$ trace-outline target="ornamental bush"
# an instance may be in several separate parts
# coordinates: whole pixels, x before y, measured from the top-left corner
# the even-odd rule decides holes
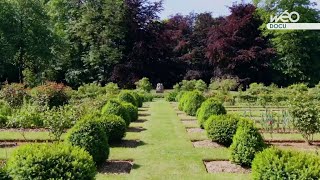
[[[203,102],[205,101],[205,97],[198,91],[193,91],[189,93],[187,93],[186,98],[184,104],[185,102],[183,109],[187,114],[191,116],[195,116],[197,111],[200,107]]]
[[[291,98],[290,103],[289,109],[292,119],[292,123],[295,129],[297,129],[299,132],[303,137],[307,143],[311,144],[313,139],[313,135],[320,132],[320,118],[319,107],[318,107],[316,102],[314,102],[313,96],[309,96],[306,94],[296,95],[292,100]]]
[[[99,120],[99,119],[90,119],[90,117],[94,117],[95,118],[95,116],[85,116],[84,118],[77,123],[74,127],[70,129],[66,137],[67,142],[72,145],[80,147],[86,150],[92,157],[94,161],[98,166],[107,160],[109,154],[109,150],[108,139],[105,131],[103,128],[102,124]]]
[[[262,151],[266,146],[262,137],[257,128],[255,128],[252,121],[247,119],[241,119],[238,124],[238,128],[233,138],[232,143],[230,147],[231,155],[231,161],[242,166],[246,166],[250,167],[256,153]]]
[[[8,117],[6,116],[0,115],[0,128],[6,127],[8,121]]]
[[[91,156],[87,152],[82,149],[78,147],[73,147],[69,145],[61,144],[29,144],[18,147],[9,159],[7,165],[7,171],[12,179],[17,179],[21,180],[32,179],[59,179],[82,180],[87,180],[94,179],[96,174],[96,168]]]
[[[0,98],[1,98],[7,102],[11,107],[20,107],[23,103],[24,99],[28,96],[27,93],[27,91],[24,84],[12,83],[13,84],[8,84],[4,85],[0,92]]]
[[[118,96],[118,100],[121,101],[127,102],[133,104],[134,106],[138,106],[138,104],[137,100],[132,94],[130,91],[121,91],[119,95]]]
[[[38,105],[33,105],[28,103],[24,103],[23,106],[10,116],[8,116],[8,120],[7,125],[8,127],[19,128],[39,128],[43,127],[43,117],[42,112],[44,107],[36,106]]]
[[[7,116],[11,115],[12,113],[12,109],[8,103],[4,101],[0,100],[0,115]]]
[[[137,121],[138,119],[138,108],[130,103],[124,102],[122,104],[125,108],[127,112],[128,113],[130,118],[130,122],[127,123],[127,126],[129,126],[131,122]]]
[[[142,96],[138,95],[140,94],[134,91],[129,92],[131,93],[131,95],[135,98],[137,107],[139,107],[139,108],[143,106],[143,104],[144,100]]]
[[[182,94],[180,98],[179,96],[179,100],[178,103],[179,101],[178,108],[180,111],[184,111],[185,104],[189,95],[191,92],[192,91],[187,91],[183,93]]]
[[[181,99],[186,92],[187,94],[187,91],[182,91],[178,92],[178,93],[175,99],[176,102],[180,102]]]
[[[145,77],[139,80],[140,81],[135,82],[136,88],[136,89],[140,91],[149,93],[152,89],[152,85],[149,80],[150,79]]]
[[[69,100],[71,96],[71,88],[61,83],[50,82],[46,82],[46,84],[33,88],[31,92],[32,99],[40,105],[45,106],[43,105],[47,105],[51,108],[55,106],[61,106],[68,103]]]
[[[312,153],[297,152],[286,150],[280,150],[273,147],[265,150],[257,154],[252,163],[252,176],[254,180],[258,180],[281,179],[319,179],[320,175],[320,157],[316,155],[310,154]]]
[[[176,99],[177,94],[178,96],[178,92],[176,91],[172,91],[167,94],[165,96],[166,101],[170,102],[174,102]]]
[[[126,134],[126,127],[127,129],[126,123],[121,117],[114,115],[102,115],[99,119],[103,125],[103,127],[106,133],[109,138],[109,142],[118,142],[122,140],[122,138],[124,138]]]
[[[131,121],[129,113],[123,105],[122,103],[117,100],[109,100],[106,105],[102,108],[102,114],[104,115],[108,115],[113,114],[119,116],[124,119],[128,127]]]
[[[231,145],[233,136],[235,135],[238,125],[237,126],[238,123],[240,118],[236,116],[232,115],[212,115],[207,121],[205,127],[208,137],[214,141],[228,147]]]
[[[0,164],[0,179],[3,180],[11,180],[11,178],[10,178],[8,173],[5,167],[6,166],[4,166]]]
[[[201,105],[196,115],[197,115],[197,119],[199,123],[199,125],[203,128],[207,119],[211,116],[214,115],[221,115],[226,114],[226,110],[223,105],[223,104],[218,101],[218,100],[214,98],[209,98],[211,99],[208,99],[204,102]]]

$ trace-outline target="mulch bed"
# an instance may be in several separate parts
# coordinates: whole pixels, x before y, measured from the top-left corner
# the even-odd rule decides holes
[[[131,160],[112,160],[105,162],[99,169],[99,173],[106,174],[129,174],[133,166],[133,161]]]
[[[181,120],[182,121],[197,121],[197,119],[193,118],[179,117]]]
[[[249,173],[252,171],[249,169],[247,169],[235,164],[233,164],[229,161],[223,161],[217,160],[219,161],[204,161],[204,163],[206,167],[208,173],[242,173],[244,174]]]
[[[127,130],[127,132],[141,132],[146,130],[148,130],[142,127],[129,127]]]
[[[135,123],[143,123],[147,121],[146,119],[137,119],[139,120],[132,122]]]
[[[139,146],[144,145],[144,142],[139,140],[122,140],[121,142],[117,143],[110,143],[110,146],[113,147],[131,148],[135,148]]]
[[[202,140],[200,141],[192,141],[194,147],[197,148],[218,148],[225,147],[217,143],[210,140]]]
[[[150,116],[150,114],[142,113],[144,114],[139,114],[140,117],[145,117]]]
[[[200,128],[188,128],[185,130],[189,133],[200,133],[205,132],[205,130]]]

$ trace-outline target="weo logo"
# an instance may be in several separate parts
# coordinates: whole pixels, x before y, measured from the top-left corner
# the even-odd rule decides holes
[[[270,23],[278,23],[280,21],[283,23],[289,23],[287,22],[295,23],[299,21],[300,19],[300,15],[299,13],[294,11],[290,13],[289,13],[288,10],[284,11],[281,15],[277,16],[275,16],[271,15],[270,18]]]

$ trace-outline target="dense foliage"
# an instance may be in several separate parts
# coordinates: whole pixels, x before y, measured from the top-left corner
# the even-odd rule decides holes
[[[108,138],[105,129],[103,128],[103,124],[97,119],[92,119],[90,118],[95,118],[95,116],[86,116],[85,118],[80,121],[74,126],[69,131],[66,138],[67,142],[72,145],[80,147],[86,150],[92,157],[96,165],[100,165],[104,162],[105,162],[109,155],[109,151]]]
[[[129,126],[131,122],[131,118],[129,113],[123,105],[122,103],[116,100],[109,100],[106,104],[102,109],[102,111],[101,111],[103,115],[108,115],[113,114],[119,116],[125,120],[127,125],[128,126]]]
[[[320,44],[318,31],[268,31],[265,27],[270,19],[270,15],[281,14],[284,10],[300,12],[301,17],[300,22],[319,22],[319,13],[310,0],[302,0],[298,2],[283,0],[270,1],[260,0],[254,0],[255,5],[242,3],[233,5],[230,9],[230,15],[223,17],[213,17],[211,13],[190,14],[185,16],[177,14],[172,16],[165,20],[160,20],[159,14],[163,8],[161,0],[157,2],[146,0],[107,0],[85,1],[53,0],[40,1],[36,0],[3,0],[0,4],[1,9],[0,16],[0,78],[0,82],[22,82],[29,87],[34,87],[49,81],[62,82],[72,87],[78,87],[87,83],[95,83],[104,85],[110,82],[117,82],[120,87],[132,88],[136,85],[139,90],[149,92],[157,83],[162,82],[167,88],[183,80],[193,80],[204,79],[198,82],[192,88],[202,91],[207,88],[205,83],[212,79],[230,76],[238,79],[240,83],[248,84],[255,81],[266,83],[275,82],[281,85],[287,85],[296,82],[305,82],[313,85],[320,81],[320,76],[318,72],[319,64],[317,60]]]
[[[226,110],[222,104],[214,98],[209,98],[211,99],[208,99],[204,102],[201,105],[197,112],[197,118],[200,126],[203,127],[204,127],[205,123],[208,119],[209,117],[213,115],[217,115],[226,114]]]
[[[208,137],[212,140],[217,142],[228,147],[229,146],[231,145],[233,137],[237,131],[239,119],[237,116],[229,115],[214,115],[209,118],[205,124],[205,128],[207,132]]]
[[[285,179],[318,179],[320,176],[320,170],[319,168],[320,164],[320,160],[319,156],[307,153],[301,152],[297,152],[285,150],[281,150],[274,148],[269,148],[257,154],[255,158],[252,163],[252,176],[254,180]]]
[[[255,154],[263,150],[266,146],[262,137],[257,128],[254,127],[253,122],[250,120],[245,119],[241,119],[238,124],[238,128],[235,135],[233,137],[232,143],[230,147],[231,155],[230,160],[233,162],[242,166],[248,166],[250,167],[253,160],[255,156]]]
[[[80,148],[67,145],[63,144],[30,144],[19,147],[12,155],[9,159],[6,167],[9,174],[13,179],[59,179],[82,180],[86,180],[95,179],[96,172],[96,168],[91,156],[87,152]]]
[[[126,123],[121,117],[114,115],[101,115],[103,116],[99,117],[99,122],[100,120],[106,133],[108,137],[109,142],[117,142],[121,141],[122,138],[125,137],[127,128]]]
[[[197,111],[200,107],[203,102],[205,101],[205,97],[200,92],[196,91],[192,91],[192,92],[187,93],[184,98],[183,109],[188,115],[195,116]]]

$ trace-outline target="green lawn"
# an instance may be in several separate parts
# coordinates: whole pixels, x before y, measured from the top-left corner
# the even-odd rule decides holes
[[[157,100],[150,104],[150,110],[151,116],[147,117],[148,121],[141,123],[133,123],[132,126],[142,126],[148,130],[140,132],[133,136],[132,133],[128,133],[128,139],[138,139],[144,142],[144,145],[134,148],[112,148],[110,159],[118,160],[125,159],[133,159],[135,164],[130,174],[126,175],[97,175],[97,179],[248,179],[251,175],[233,174],[227,174],[223,173],[217,174],[208,174],[203,163],[202,159],[227,159],[229,153],[226,148],[211,149],[209,148],[194,148],[184,126],[169,103],[162,100]]]

